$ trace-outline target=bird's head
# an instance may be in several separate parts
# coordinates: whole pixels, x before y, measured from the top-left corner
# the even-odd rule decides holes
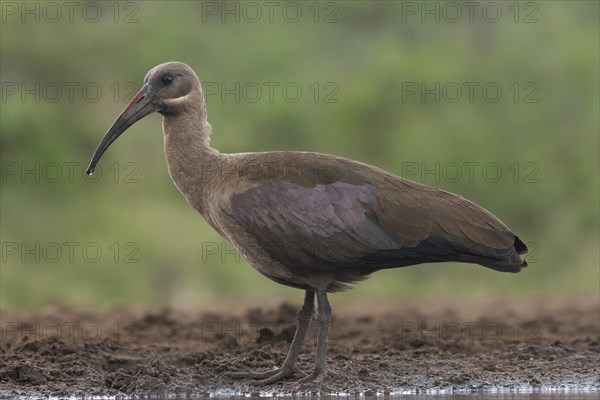
[[[168,62],[154,67],[146,74],[142,88],[136,94],[110,127],[98,146],[87,169],[88,174],[93,173],[96,165],[107,148],[123,133],[136,122],[155,111],[166,117],[178,115],[190,107],[197,106],[199,101],[202,102],[202,95],[199,81],[193,70],[186,64],[179,62]]]

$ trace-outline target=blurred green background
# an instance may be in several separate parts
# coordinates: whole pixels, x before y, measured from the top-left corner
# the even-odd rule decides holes
[[[2,2],[1,49],[1,243],[0,300],[2,309],[34,309],[53,302],[89,307],[107,307],[113,305],[193,307],[221,303],[301,300],[301,292],[273,283],[257,273],[187,205],[170,180],[164,160],[160,115],[150,116],[133,127],[110,148],[100,163],[101,175],[88,179],[83,172],[96,146],[150,68],[165,61],[178,60],[190,64],[204,83],[213,135],[211,143],[222,152],[305,150],[338,154],[375,165],[411,179],[456,192],[480,204],[499,216],[530,246],[529,267],[520,274],[501,274],[475,265],[433,264],[380,272],[335,299],[460,297],[513,296],[564,293],[599,293],[599,5],[598,1],[481,2],[471,11],[461,2],[176,2],[74,2],[72,11],[61,2]]]

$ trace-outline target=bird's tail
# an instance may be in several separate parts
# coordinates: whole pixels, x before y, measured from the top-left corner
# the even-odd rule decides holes
[[[529,265],[527,263],[521,255],[527,253],[528,249],[525,243],[524,243],[517,237],[514,238],[513,251],[505,257],[499,260],[481,260],[477,262],[481,265],[501,272],[509,272],[516,273]]]

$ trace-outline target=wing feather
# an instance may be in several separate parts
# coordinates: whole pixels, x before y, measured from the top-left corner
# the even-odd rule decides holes
[[[231,196],[224,211],[238,224],[256,239],[260,246],[268,250],[270,256],[297,274],[352,269],[370,270],[415,264],[420,262],[453,261],[477,262],[494,269],[496,264],[514,267],[525,263],[515,252],[516,237],[501,221],[486,210],[457,195],[403,179],[368,165],[371,175],[362,168],[355,175],[345,169],[345,180],[329,180],[312,184],[277,180],[264,181]]]

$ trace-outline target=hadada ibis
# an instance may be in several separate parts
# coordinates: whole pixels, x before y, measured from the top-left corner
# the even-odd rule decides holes
[[[102,154],[127,128],[155,110],[163,116],[164,146],[170,176],[189,204],[198,211],[211,226],[234,246],[258,272],[279,283],[305,291],[304,303],[297,314],[298,324],[289,352],[280,368],[263,372],[236,372],[228,375],[239,378],[251,378],[262,384],[269,384],[298,375],[296,384],[323,379],[326,373],[326,348],[331,311],[327,293],[342,291],[378,270],[435,262],[461,262],[478,264],[500,272],[518,272],[528,265],[521,256],[528,248],[505,224],[485,209],[458,195],[408,180],[373,166],[341,157],[319,153],[286,151],[222,154],[208,144],[211,132],[202,87],[195,73],[188,65],[178,62],[169,62],[157,66],[148,72],[139,91],[114,122],[97,147],[87,171],[91,175]],[[313,370],[307,375],[295,365],[311,319],[315,321],[317,332],[316,358]]]

